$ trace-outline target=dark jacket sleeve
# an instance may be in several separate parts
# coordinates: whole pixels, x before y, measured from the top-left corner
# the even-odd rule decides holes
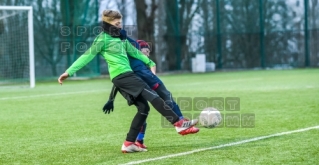
[[[127,40],[134,46],[139,50],[140,50],[139,44],[133,39],[129,37],[127,37]]]

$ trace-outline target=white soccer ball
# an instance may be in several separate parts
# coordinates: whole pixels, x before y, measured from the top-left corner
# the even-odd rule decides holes
[[[201,125],[207,128],[213,128],[219,125],[222,121],[222,116],[220,112],[216,109],[212,107],[208,107],[204,109],[203,109],[199,117],[199,121]]]

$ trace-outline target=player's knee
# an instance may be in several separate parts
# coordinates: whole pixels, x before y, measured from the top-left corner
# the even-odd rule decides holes
[[[147,104],[140,105],[138,109],[139,113],[143,114],[144,115],[148,115],[148,114],[150,110],[150,108],[148,104],[146,103]]]
[[[147,103],[145,106],[145,110],[148,114],[150,110],[150,107]]]

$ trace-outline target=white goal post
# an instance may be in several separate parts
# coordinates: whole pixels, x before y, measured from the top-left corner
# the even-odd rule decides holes
[[[27,83],[31,88],[35,88],[35,73],[34,50],[34,44],[33,21],[33,10],[32,6],[0,6],[0,22],[2,25],[2,29],[5,34],[1,34],[0,30],[0,38],[2,43],[1,48],[2,48],[0,56],[4,56],[3,59],[6,58],[6,59],[10,58],[10,64],[6,65],[14,65],[11,70],[4,67],[5,71],[0,71],[0,72],[10,72],[8,73],[3,73],[3,80],[7,85],[11,86],[10,84],[15,85],[15,79],[28,79],[29,83]],[[25,65],[21,66],[21,61],[19,56],[22,56],[22,54],[28,54],[28,59],[22,59]],[[26,21],[18,16],[24,15],[18,12],[27,12],[27,17],[25,13]],[[11,30],[12,24],[14,25],[18,24],[18,31]],[[13,76],[11,77],[9,76],[16,74],[15,71],[18,71],[22,76],[17,78]],[[20,49],[18,50],[13,50],[14,54],[11,54],[5,50],[10,49]],[[19,41],[20,39],[27,43],[20,47]],[[14,22],[21,21],[21,19],[25,22],[21,23],[11,23]],[[2,62],[0,57],[0,63],[7,63],[4,59]],[[17,56],[16,58],[8,57],[6,56],[13,56]],[[21,67],[21,68],[16,69],[13,67]],[[0,84],[1,82],[1,73],[0,75]],[[24,73],[28,71],[30,73]],[[24,35],[24,29],[27,37],[25,33]],[[28,64],[26,61],[28,60]],[[26,69],[24,68],[29,67]],[[1,30],[1,24],[0,25]]]

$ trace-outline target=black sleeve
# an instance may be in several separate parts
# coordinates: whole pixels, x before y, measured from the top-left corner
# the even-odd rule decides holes
[[[114,101],[115,98],[118,91],[118,88],[114,85],[113,85],[109,98],[110,101]]]

